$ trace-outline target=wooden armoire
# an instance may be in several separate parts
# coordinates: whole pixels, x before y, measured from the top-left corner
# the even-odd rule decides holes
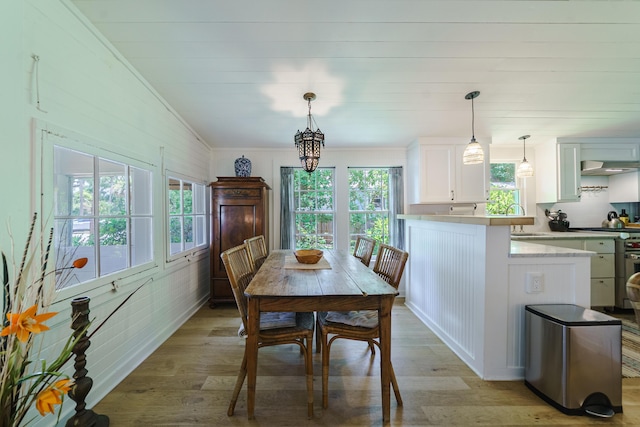
[[[211,276],[209,305],[213,308],[217,303],[235,302],[233,294],[224,265],[220,257],[222,252],[243,243],[245,239],[259,235],[264,235],[267,248],[269,247],[268,219],[269,209],[268,204],[270,188],[261,177],[217,177],[217,181],[210,184],[212,197],[211,256]]]

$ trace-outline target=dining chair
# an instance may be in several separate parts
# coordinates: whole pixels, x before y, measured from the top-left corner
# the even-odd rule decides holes
[[[359,259],[365,266],[369,267],[375,246],[377,242],[376,240],[371,238],[362,236],[358,236],[356,240],[353,256]]]
[[[243,240],[247,247],[248,252],[251,262],[254,266],[256,272],[262,265],[268,256],[268,252],[266,246],[264,235],[259,235]]]
[[[372,357],[376,354],[374,345],[380,347],[379,339],[380,337],[377,310],[363,310],[361,311],[339,312],[328,312],[324,315],[318,315],[316,325],[317,329],[316,333],[321,335],[322,357],[322,386],[323,408],[328,408],[328,386],[330,351],[330,347],[335,340],[341,338],[368,342],[372,352]],[[392,246],[381,243],[373,270],[384,280],[397,290],[408,258],[408,253]],[[403,405],[392,364],[390,366],[391,381],[398,407]]]
[[[260,320],[260,329],[258,333],[258,348],[269,346],[288,344],[298,344],[305,359],[305,365],[307,392],[308,414],[309,419],[313,417],[313,383],[312,344],[314,329],[314,318],[313,313],[268,313],[261,313]],[[249,256],[247,245],[243,244],[225,251],[220,255],[226,269],[242,322],[242,326],[247,332],[248,316],[248,302],[244,291],[255,274],[255,270]],[[233,415],[238,397],[247,374],[247,357],[245,352],[228,410],[228,417]]]

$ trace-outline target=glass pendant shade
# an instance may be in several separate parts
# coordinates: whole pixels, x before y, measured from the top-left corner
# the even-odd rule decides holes
[[[473,137],[471,141],[466,147],[463,153],[463,164],[467,165],[480,164],[484,162],[484,153],[481,145]]]
[[[324,135],[316,125],[316,130],[313,130],[313,125],[315,122],[311,114],[311,100],[315,99],[316,95],[312,93],[304,93],[303,98],[308,101],[308,108],[307,127],[304,132],[297,131],[294,138],[296,148],[297,148],[301,165],[305,171],[311,173],[317,168],[319,162],[321,150],[321,146],[324,147]]]
[[[472,136],[471,140],[464,150],[463,155],[463,165],[469,165],[480,164],[484,162],[484,152],[482,146],[477,142],[475,138],[474,125],[474,112],[473,99],[479,96],[480,92],[478,91],[468,93],[465,97],[465,99],[470,99],[472,104]]]
[[[526,158],[526,139],[530,137],[530,135],[526,135],[519,138],[521,140],[523,140],[523,160],[517,169],[516,174],[517,178],[525,178],[534,176],[534,172],[533,168]]]
[[[534,173],[533,168],[529,162],[525,159],[520,164],[518,167],[516,175],[520,178],[525,178],[534,176]]]

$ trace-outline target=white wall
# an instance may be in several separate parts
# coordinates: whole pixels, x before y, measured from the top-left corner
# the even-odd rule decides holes
[[[145,81],[77,11],[67,0],[23,0],[2,3],[0,17],[0,61],[3,65],[0,83],[0,141],[0,175],[3,183],[0,216],[0,248],[11,256],[11,242],[4,223],[10,218],[17,252],[22,247],[32,212],[40,209],[40,180],[51,177],[41,177],[39,163],[52,162],[50,158],[40,158],[38,151],[39,135],[35,127],[54,129],[64,136],[73,135],[101,150],[153,163],[154,252],[156,265],[134,276],[123,275],[110,283],[100,283],[97,289],[81,293],[91,298],[91,315],[99,324],[138,284],[149,281],[93,338],[87,356],[89,375],[95,382],[86,402],[90,408],[154,350],[205,302],[209,294],[209,265],[207,252],[165,264],[164,219],[164,171],[169,170],[206,183],[210,180],[210,150]],[[61,312],[46,323],[53,328],[46,336],[65,340],[70,334],[70,299],[56,302],[52,310]],[[39,55],[38,87],[40,96],[40,109],[36,102],[36,82],[32,55]],[[51,425],[54,417],[37,417],[38,425]],[[51,206],[51,194],[45,193],[42,199],[44,207]],[[64,407],[66,416],[73,410],[73,402],[68,400]],[[39,212],[42,219],[51,212]]]

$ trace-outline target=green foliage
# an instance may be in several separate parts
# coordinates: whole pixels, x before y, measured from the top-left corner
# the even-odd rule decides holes
[[[516,198],[517,192],[512,190],[492,189],[490,192],[490,197],[491,203],[488,203],[486,209],[488,215],[504,215],[506,211],[509,206],[518,203]],[[518,211],[516,212],[512,209],[520,209],[518,208],[512,208],[509,213],[521,213]]]

